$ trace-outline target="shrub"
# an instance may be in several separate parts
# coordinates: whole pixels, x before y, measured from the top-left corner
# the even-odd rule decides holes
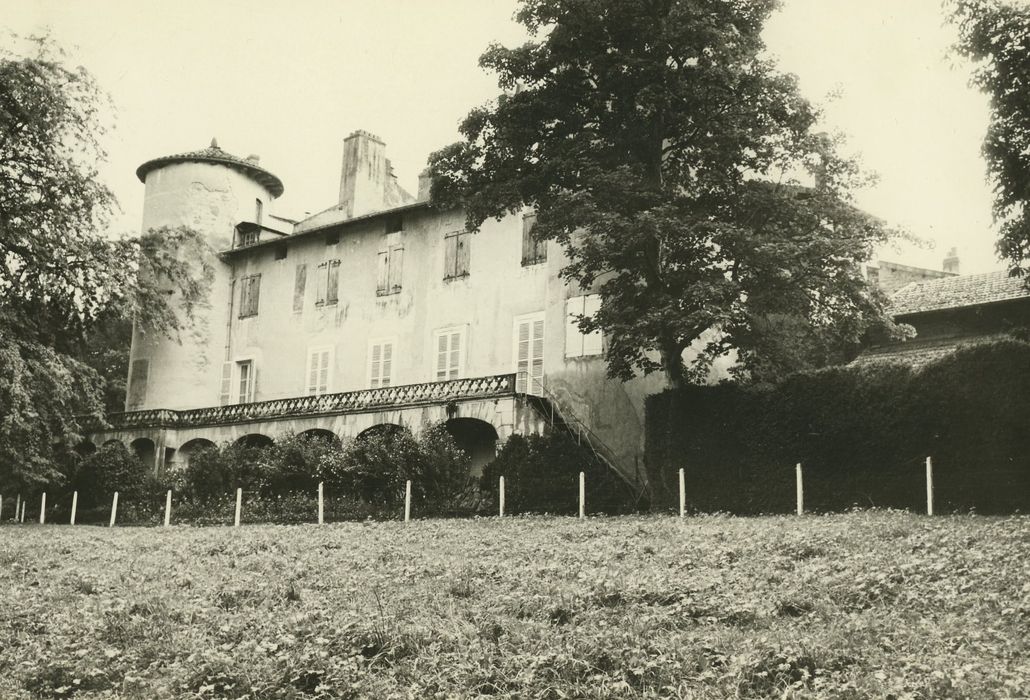
[[[73,489],[79,491],[79,504],[83,509],[108,504],[114,491],[118,491],[121,498],[138,499],[147,494],[149,486],[153,478],[151,470],[122,444],[117,442],[111,442],[79,462],[72,481]]]
[[[616,513],[631,510],[633,506],[633,497],[631,489],[587,448],[580,445],[566,432],[554,432],[546,435],[513,435],[507,440],[495,459],[485,467],[481,480],[481,490],[492,495],[495,505],[498,477],[505,476],[506,498],[506,510],[514,514],[527,513],[571,514],[578,512],[578,478],[581,471],[586,475],[586,500],[588,509],[592,512]]]

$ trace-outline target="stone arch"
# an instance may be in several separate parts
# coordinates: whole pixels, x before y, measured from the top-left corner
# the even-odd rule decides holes
[[[76,446],[74,450],[79,457],[85,458],[97,452],[98,448],[91,440],[85,439]]]
[[[270,437],[260,433],[249,433],[238,438],[234,444],[246,447],[270,447],[275,441]]]
[[[111,446],[116,445],[124,447],[124,443],[120,439],[116,438],[111,438],[106,440],[102,443],[101,448],[106,448]]]
[[[378,423],[363,430],[356,435],[355,439],[361,439],[380,434],[386,435],[404,432],[410,432],[406,426],[394,423]]]
[[[496,455],[496,448],[499,436],[495,427],[489,422],[476,418],[453,418],[445,422],[444,426],[459,447],[471,458],[471,476],[480,476],[486,464],[493,460]]]
[[[149,468],[153,468],[156,464],[157,450],[154,441],[146,437],[140,437],[131,441],[130,446],[130,451],[145,465]]]
[[[312,428],[301,432],[297,435],[302,438],[321,440],[329,443],[338,449],[343,445],[341,439],[337,434],[330,430],[322,428]]]
[[[176,452],[173,468],[183,468],[187,467],[192,456],[200,450],[208,448],[216,447],[215,443],[208,439],[199,437],[190,439],[181,445]]]

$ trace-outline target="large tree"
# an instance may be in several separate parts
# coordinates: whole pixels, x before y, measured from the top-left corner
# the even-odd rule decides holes
[[[998,252],[1008,260],[1015,274],[1025,274],[1030,268],[1030,6],[1023,1],[985,0],[950,0],[949,5],[960,33],[958,52],[976,63],[972,82],[990,97],[990,123],[982,148],[994,190],[994,217],[1000,228]]]
[[[31,487],[61,479],[61,466],[81,437],[83,416],[102,419],[105,392],[117,397],[117,387],[105,384],[104,376],[123,376],[130,318],[152,329],[175,333],[203,294],[207,270],[196,276],[188,261],[190,249],[203,241],[189,230],[156,230],[138,238],[109,238],[106,229],[115,198],[99,179],[96,166],[105,158],[100,143],[108,102],[84,67],[69,68],[59,50],[44,38],[21,43],[19,53],[0,49],[0,487]],[[186,303],[187,315],[177,314],[168,291],[177,291],[174,300]]]
[[[516,16],[536,39],[512,50],[494,44],[481,56],[481,66],[496,73],[506,97],[472,111],[460,126],[463,140],[432,155],[434,202],[466,208],[468,228],[475,230],[486,220],[529,206],[537,210],[536,237],[559,241],[569,258],[562,275],[584,288],[599,288],[603,300],[596,316],[580,320],[582,330],[604,329],[610,340],[605,353],[610,376],[625,378],[662,369],[673,386],[704,375],[712,358],[736,349],[740,372],[766,376],[838,358],[874,324],[883,324],[883,298],[866,286],[859,266],[888,235],[882,224],[851,206],[849,193],[863,181],[855,164],[836,155],[837,142],[816,130],[818,112],[799,93],[795,77],[779,72],[765,54],[760,32],[776,0],[523,0]],[[681,358],[691,345],[700,352],[689,367]]]

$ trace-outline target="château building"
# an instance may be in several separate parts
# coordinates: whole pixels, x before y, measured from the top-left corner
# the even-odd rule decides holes
[[[94,445],[119,439],[159,470],[184,464],[198,447],[228,441],[269,442],[284,434],[314,431],[346,441],[376,427],[397,425],[417,433],[425,425],[443,421],[478,469],[493,457],[498,443],[513,434],[567,429],[632,483],[643,481],[643,398],[663,386],[658,375],[623,383],[605,378],[603,333],[581,333],[576,320],[598,308],[596,290],[575,288],[558,275],[565,262],[559,245],[533,240],[531,211],[486,222],[478,232],[465,231],[463,211],[434,209],[428,202],[429,179],[422,177],[415,197],[398,185],[381,139],[361,130],[345,138],[338,203],[299,222],[274,215],[271,207],[285,189],[280,179],[261,166],[257,157],[237,158],[216,146],[146,161],[136,172],[146,188],[142,229],[188,226],[204,234],[214,277],[192,323],[174,339],[136,327],[133,334],[125,412],[109,416],[110,427],[89,436]]]

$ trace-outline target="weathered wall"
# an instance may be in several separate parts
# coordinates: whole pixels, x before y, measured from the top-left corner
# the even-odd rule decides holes
[[[150,361],[146,395],[142,404],[126,407],[130,410],[154,407],[176,409],[212,405],[212,387],[218,388],[225,346],[230,270],[214,253],[231,247],[234,226],[242,220],[253,220],[256,199],[262,200],[266,212],[271,197],[263,187],[249,178],[229,168],[208,163],[180,163],[160,167],[147,174],[142,231],[160,227],[188,226],[202,233],[213,248],[208,259],[214,269],[214,277],[206,304],[197,309],[197,320],[174,340],[157,333],[134,329],[130,359],[130,374],[133,360],[144,358]]]

